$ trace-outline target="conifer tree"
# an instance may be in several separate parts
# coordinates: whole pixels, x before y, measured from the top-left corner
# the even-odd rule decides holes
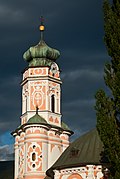
[[[115,0],[111,3],[110,4],[109,0],[104,0],[104,26],[105,34],[104,38],[108,53],[109,57],[110,55],[111,61],[107,63],[106,64],[104,70],[104,78],[106,85],[109,89],[110,91],[110,95],[108,95],[103,91],[105,90],[99,90],[96,94],[96,106],[95,106],[97,118],[97,128],[102,141],[103,141],[104,146],[106,155],[107,155],[110,163],[111,168],[110,169],[111,177],[115,179],[120,179],[120,0]]]

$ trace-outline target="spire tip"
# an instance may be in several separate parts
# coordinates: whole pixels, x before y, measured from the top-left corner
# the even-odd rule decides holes
[[[41,23],[40,28],[39,26],[40,31],[44,31],[45,27],[44,26],[44,19],[42,15],[40,19]]]

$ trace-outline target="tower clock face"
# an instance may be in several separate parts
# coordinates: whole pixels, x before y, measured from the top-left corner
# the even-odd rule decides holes
[[[53,74],[55,75],[57,73],[58,69],[58,67],[56,63],[54,61],[51,65],[50,69]]]

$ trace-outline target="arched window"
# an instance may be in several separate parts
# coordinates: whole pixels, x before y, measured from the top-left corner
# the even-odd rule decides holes
[[[71,175],[67,178],[70,179],[82,179],[82,178],[79,174],[75,173]]]
[[[53,94],[51,97],[51,111],[54,112],[55,112],[55,96]]]

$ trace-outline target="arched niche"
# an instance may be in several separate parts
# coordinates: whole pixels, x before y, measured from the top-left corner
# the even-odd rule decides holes
[[[79,174],[75,173],[71,175],[67,178],[70,179],[83,179]]]

